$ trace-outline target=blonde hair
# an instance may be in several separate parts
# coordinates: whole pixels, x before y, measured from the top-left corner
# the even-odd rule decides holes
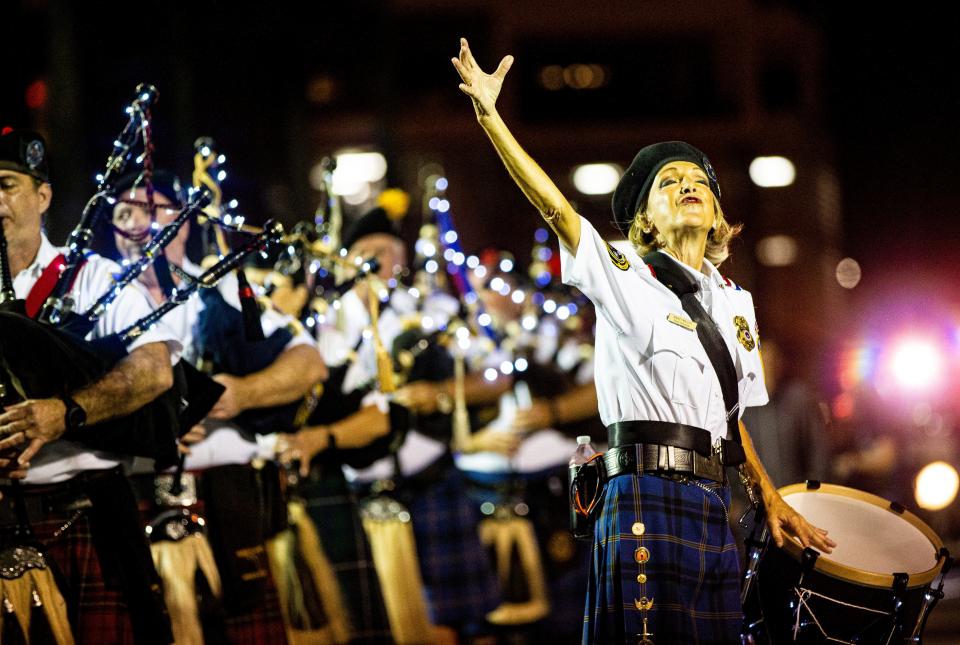
[[[708,234],[705,252],[705,258],[711,262],[714,266],[718,266],[729,257],[729,244],[742,231],[742,224],[730,225],[725,218],[720,202],[715,200],[715,218],[714,225]],[[666,241],[646,214],[644,205],[636,214],[628,232],[628,239],[634,248],[641,257],[648,253],[666,247]]]

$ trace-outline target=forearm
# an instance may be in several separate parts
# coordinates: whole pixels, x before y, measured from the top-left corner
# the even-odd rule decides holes
[[[590,418],[598,414],[598,402],[596,388],[593,383],[586,383],[572,388],[563,394],[553,399],[549,399],[551,412],[554,424],[574,423]]]
[[[390,416],[375,405],[371,405],[362,408],[357,412],[326,427],[332,437],[336,446],[340,448],[357,448],[365,446],[389,433],[390,429]]]
[[[144,345],[136,349],[118,363],[114,368],[98,381],[73,393],[72,397],[86,412],[88,424],[94,424],[130,414],[152,401],[174,384],[168,348],[164,342],[157,342]]]
[[[302,397],[317,383],[325,379],[327,375],[326,368],[318,351],[310,345],[299,345],[283,351],[272,364],[263,370],[243,377],[238,378],[240,393],[238,398],[244,409],[271,407],[292,402]]]
[[[569,250],[575,252],[579,242],[580,232],[580,221],[573,209],[561,192],[537,163],[527,154],[509,130],[497,111],[479,116],[478,120],[514,181],[558,236],[562,244]]]
[[[497,378],[492,381],[487,380],[482,373],[467,374],[464,380],[464,397],[467,405],[484,405],[493,404],[499,401],[500,396],[512,386],[512,378],[499,373]],[[455,379],[451,378],[436,384],[437,392],[442,393],[453,400],[455,396]]]
[[[739,424],[741,441],[746,457],[745,467],[748,475],[759,488],[761,496],[765,504],[769,504],[771,500],[778,496],[777,489],[763,466],[755,449],[749,434],[742,420]]]

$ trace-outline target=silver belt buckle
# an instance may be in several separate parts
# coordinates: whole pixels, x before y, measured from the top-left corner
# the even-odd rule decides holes
[[[691,451],[693,458],[693,472],[695,476],[710,479],[717,482],[723,482],[724,478],[724,470],[720,456],[720,444],[718,443],[714,447],[710,458],[704,457],[695,451]]]
[[[175,475],[166,473],[155,476],[155,500],[158,505],[169,507],[182,507],[195,505],[198,501],[195,476],[191,473],[185,472],[180,475],[181,487],[179,494],[174,495],[171,491]]]

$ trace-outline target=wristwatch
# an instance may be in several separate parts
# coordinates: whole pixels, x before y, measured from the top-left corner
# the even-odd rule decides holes
[[[66,411],[64,416],[66,431],[82,430],[86,425],[87,415],[84,409],[74,400],[69,396],[64,394],[61,398],[66,407]]]

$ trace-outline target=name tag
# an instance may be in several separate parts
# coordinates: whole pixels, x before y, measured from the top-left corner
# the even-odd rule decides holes
[[[697,323],[693,321],[676,314],[671,313],[667,315],[667,320],[672,323],[691,331],[696,331]]]

